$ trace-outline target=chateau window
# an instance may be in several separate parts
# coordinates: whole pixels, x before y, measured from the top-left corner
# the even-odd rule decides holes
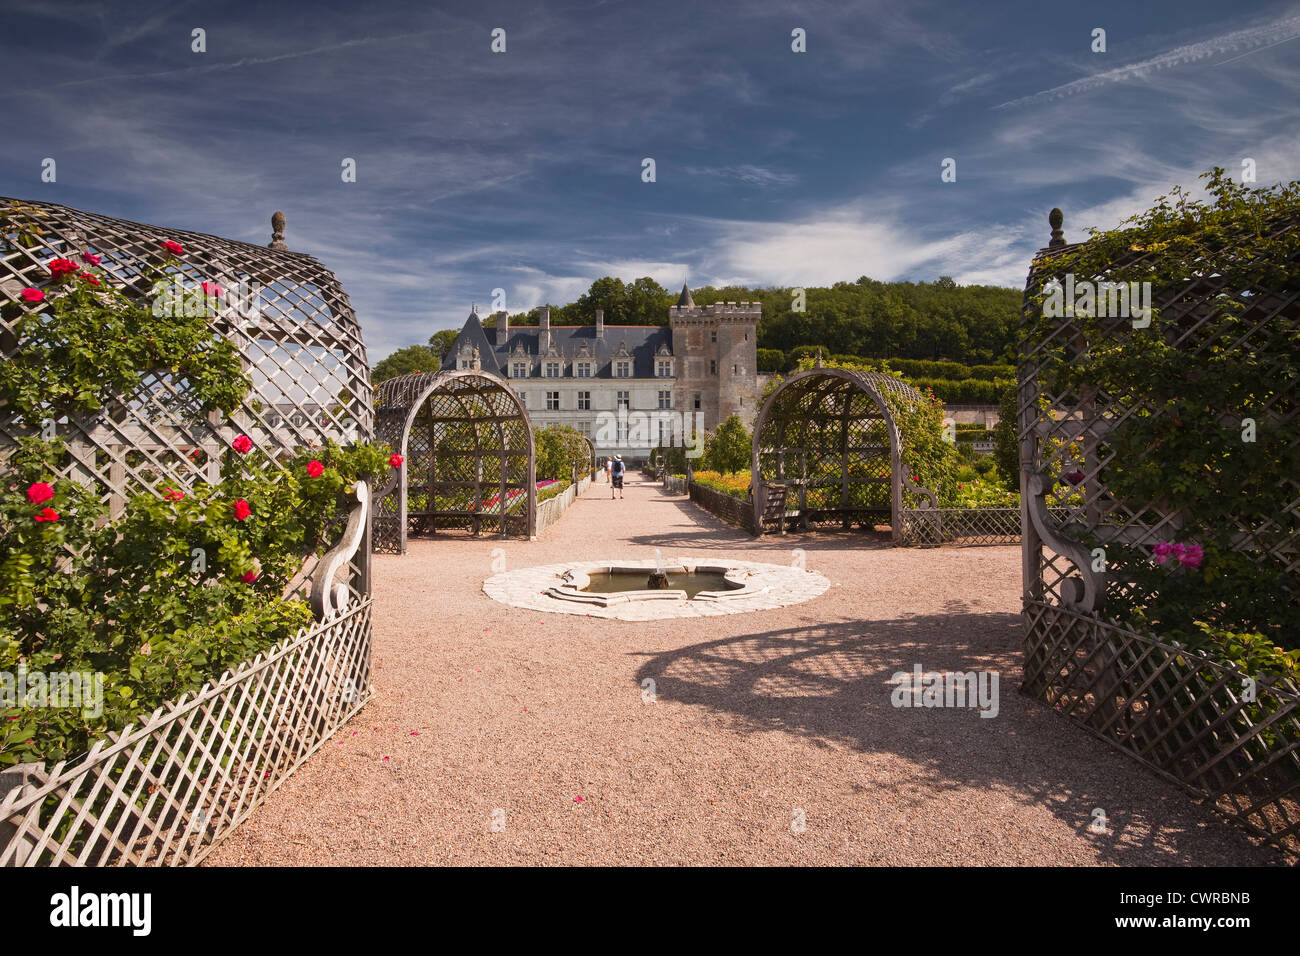
[[[631,363],[628,361],[620,361],[615,363],[615,377],[624,378],[630,377],[630,367]]]
[[[468,369],[470,366],[470,360],[466,359],[461,359],[459,365],[459,369]]]
[[[672,377],[672,364],[671,360],[657,360],[656,373],[658,377]]]
[[[733,365],[733,374],[738,374],[738,365],[734,364]]]
[[[587,378],[591,377],[591,362],[581,362],[576,364],[575,375],[579,378]]]
[[[547,362],[545,368],[545,377],[554,378],[560,377],[560,363],[556,362]]]
[[[671,390],[658,390],[658,408],[662,410],[665,409],[671,409],[672,405],[672,394]]]
[[[512,366],[511,376],[517,378],[522,378],[527,377],[527,364],[523,362],[515,362]]]
[[[630,392],[626,391],[617,391],[617,409],[627,409],[630,405]]]
[[[526,392],[521,391],[517,391],[516,394],[522,407],[527,408]]]
[[[577,394],[577,410],[591,410],[591,391],[579,391]]]
[[[702,406],[701,397],[701,393],[696,392],[693,396],[693,406],[695,410],[700,410]]]
[[[710,360],[710,374],[716,375],[718,370],[717,367],[717,360]]]
[[[710,336],[711,336],[710,340],[713,344],[717,342],[717,331],[711,331]]]
[[[548,411],[555,410],[559,410],[560,406],[560,393],[557,391],[548,391],[546,394],[546,408]]]

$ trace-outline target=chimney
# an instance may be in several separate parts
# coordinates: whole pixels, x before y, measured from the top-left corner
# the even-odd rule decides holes
[[[597,339],[603,339],[605,331],[604,314],[603,309],[595,309],[595,335]]]
[[[496,345],[503,348],[506,344],[508,336],[509,320],[508,312],[501,310],[496,315]]]
[[[549,305],[540,307],[539,314],[539,353],[543,354],[550,349],[550,312]]]

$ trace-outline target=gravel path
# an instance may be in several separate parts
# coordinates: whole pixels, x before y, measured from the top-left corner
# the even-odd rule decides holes
[[[774,864],[1029,865],[1261,864],[1277,857],[1127,758],[1020,694],[1019,556],[1017,548],[896,549],[856,536],[823,533],[754,539],[654,485],[633,483],[619,502],[598,482],[537,542],[449,538],[414,541],[408,556],[376,556],[375,699],[208,858],[214,865],[383,864]],[[538,613],[493,602],[480,590],[500,547],[509,567],[614,557],[652,557],[656,546],[666,555],[721,556],[788,564],[794,547],[833,583],[827,594],[791,608],[725,617],[642,623]],[[973,710],[893,708],[891,676],[918,663],[926,670],[999,671],[999,714],[986,720]],[[1090,833],[1094,807],[1106,811],[1109,832]]]

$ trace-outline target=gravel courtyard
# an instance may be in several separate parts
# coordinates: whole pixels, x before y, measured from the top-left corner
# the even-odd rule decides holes
[[[557,864],[1229,865],[1273,863],[1278,858],[1135,763],[1020,694],[1019,552],[1011,547],[929,550],[895,549],[858,535],[816,534],[755,539],[631,474],[625,500],[611,502],[607,485],[596,483],[536,542],[459,538],[414,541],[407,556],[375,556],[374,699],[208,858],[208,865]],[[500,569],[501,548],[508,568],[611,557],[706,556],[789,564],[793,548],[805,549],[807,566],[831,579],[828,592],[801,605],[749,614],[643,623],[543,613],[501,605],[484,595],[481,582]],[[916,664],[928,671],[998,671],[999,713],[988,720],[974,710],[894,708],[891,676]],[[1094,807],[1105,810],[1108,832],[1090,833]]]

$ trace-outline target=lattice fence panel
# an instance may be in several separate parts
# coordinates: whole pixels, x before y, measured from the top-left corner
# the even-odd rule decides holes
[[[1237,821],[1292,854],[1300,853],[1300,689],[1286,679],[1262,680],[1096,615],[1083,615],[1058,606],[1031,601],[1025,613],[1032,636],[1026,656],[1023,690],[1098,735],[1112,742],[1197,795],[1211,801]],[[1255,700],[1245,690],[1253,684]]]
[[[25,775],[25,785],[14,787],[0,801],[0,866],[91,865],[192,865],[198,863],[370,698],[371,606],[369,599],[330,622],[308,628],[214,682],[96,745],[85,758],[72,764],[59,763],[47,772],[30,765],[9,770],[7,776]]]

